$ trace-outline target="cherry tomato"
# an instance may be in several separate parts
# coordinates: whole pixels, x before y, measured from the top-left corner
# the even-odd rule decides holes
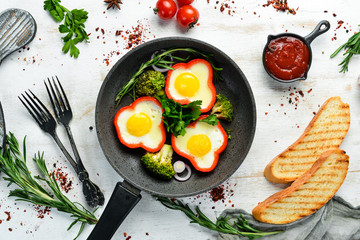
[[[194,0],[177,0],[178,5],[181,6],[188,5],[192,3],[193,3]]]
[[[199,18],[199,13],[197,9],[190,5],[185,5],[180,8],[177,13],[177,21],[180,26],[190,29],[191,28],[196,24]]]
[[[175,16],[177,9],[176,3],[172,0],[158,0],[156,4],[156,8],[154,8],[154,13],[158,15],[161,19],[167,20],[170,19]]]

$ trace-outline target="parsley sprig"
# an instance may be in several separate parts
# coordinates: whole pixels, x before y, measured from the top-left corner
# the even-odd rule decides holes
[[[244,218],[241,214],[235,223],[231,225],[228,221],[228,218],[221,217],[217,218],[215,223],[208,218],[200,209],[197,205],[195,209],[196,213],[191,210],[187,203],[185,204],[178,200],[172,200],[165,197],[157,197],[158,202],[159,201],[166,207],[173,210],[179,210],[183,212],[191,219],[191,223],[196,223],[206,228],[219,232],[230,234],[246,236],[250,239],[253,239],[275,234],[282,232],[280,231],[268,232],[264,232],[260,230],[254,228],[249,225],[248,220]]]
[[[67,229],[69,230],[77,223],[81,223],[80,229],[75,239],[81,234],[86,224],[92,225],[97,223],[98,221],[94,214],[96,209],[92,212],[88,211],[85,207],[78,203],[73,203],[62,193],[58,184],[56,181],[54,174],[50,175],[45,162],[43,153],[35,154],[33,159],[43,176],[36,176],[32,177],[28,168],[26,160],[26,152],[25,137],[23,143],[23,154],[20,150],[19,144],[14,134],[10,133],[10,136],[7,136],[7,144],[3,156],[0,155],[0,170],[8,177],[3,177],[3,179],[9,181],[9,185],[15,184],[19,187],[10,191],[9,196],[18,198],[15,201],[22,201],[44,206],[55,208],[59,211],[69,213],[74,220]],[[43,186],[44,182],[50,190],[46,190]]]
[[[360,31],[349,38],[347,42],[340,46],[330,57],[332,58],[335,57],[343,48],[345,51],[346,52],[342,55],[345,56],[346,56],[342,62],[338,65],[342,67],[341,68],[340,72],[342,72],[344,73],[348,71],[348,67],[350,60],[353,56],[354,55],[359,55],[360,53]]]
[[[180,103],[176,102],[172,99],[169,99],[164,95],[156,97],[161,104],[164,111],[162,115],[163,117],[163,121],[165,125],[167,132],[173,133],[175,137],[180,136],[178,135],[184,136],[186,132],[185,128],[192,122],[197,120],[201,114],[200,110],[202,101],[200,100],[195,101],[188,103],[190,104],[182,105]],[[213,114],[199,121],[201,122],[205,122],[209,124],[214,126],[218,124],[217,116]]]
[[[47,10],[56,22],[62,22],[64,19],[64,23],[60,25],[58,29],[60,33],[66,33],[66,36],[62,37],[64,44],[62,50],[65,54],[70,51],[70,56],[76,58],[77,58],[80,52],[78,48],[75,45],[80,42],[84,41],[88,41],[89,38],[84,25],[88,17],[88,12],[83,9],[74,9],[70,11],[66,8],[60,4],[62,0],[44,0],[44,10]]]

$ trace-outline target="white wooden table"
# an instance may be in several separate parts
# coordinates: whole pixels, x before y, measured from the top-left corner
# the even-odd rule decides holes
[[[74,114],[72,128],[79,151],[92,178],[103,189],[107,202],[117,181],[122,180],[106,160],[99,145],[95,129],[91,131],[88,127],[95,126],[94,108],[99,89],[108,71],[128,50],[124,50],[125,40],[115,35],[116,30],[125,30],[137,25],[138,20],[150,30],[144,35],[149,39],[171,36],[186,36],[206,41],[227,53],[240,67],[245,74],[253,90],[257,106],[257,126],[255,138],[251,149],[243,164],[225,185],[234,191],[233,197],[226,194],[225,202],[213,202],[208,192],[196,197],[182,199],[194,206],[198,204],[207,215],[214,219],[226,208],[234,206],[249,211],[268,196],[284,188],[284,186],[271,184],[263,176],[263,169],[270,160],[299,137],[319,106],[329,97],[339,95],[351,108],[351,127],[342,147],[350,157],[350,167],[348,175],[338,194],[354,205],[360,205],[360,119],[360,90],[357,79],[360,73],[360,55],[352,58],[348,73],[340,74],[338,64],[341,60],[340,56],[330,60],[329,55],[359,29],[358,11],[360,4],[358,0],[337,1],[333,0],[303,1],[288,0],[290,7],[299,8],[295,16],[275,11],[272,7],[261,7],[267,1],[233,0],[236,2],[226,1],[236,10],[232,16],[215,8],[217,0],[195,0],[193,5],[200,10],[200,25],[187,32],[177,27],[175,19],[169,22],[160,21],[152,12],[156,0],[123,0],[122,9],[106,11],[106,5],[100,0],[61,1],[68,9],[83,8],[90,13],[85,27],[90,34],[90,43],[77,44],[81,53],[77,60],[61,53],[62,43],[57,28],[58,26],[42,8],[43,0],[13,0],[0,2],[0,11],[14,7],[28,10],[37,21],[38,31],[34,40],[28,45],[29,49],[14,53],[4,60],[0,67],[0,99],[3,104],[8,131],[14,132],[19,139],[27,135],[28,159],[39,150],[44,151],[50,170],[56,161],[73,179],[76,187],[67,194],[73,201],[84,202],[79,183],[73,171],[49,135],[43,133],[16,97],[26,90],[31,89],[42,99],[47,99],[43,81],[46,77],[56,75],[60,78],[71,102]],[[262,51],[268,35],[287,31],[305,35],[309,34],[319,21],[324,19],[329,20],[332,25],[330,30],[312,42],[313,60],[307,81],[290,84],[279,84],[266,75],[261,62]],[[168,210],[143,191],[143,198],[119,228],[114,239],[161,239],[216,239],[217,233],[189,223],[188,219],[180,212]],[[6,181],[0,180],[0,229],[1,239],[72,239],[77,233],[78,226],[69,231],[65,230],[71,222],[69,215],[53,210],[42,219],[38,218],[33,205],[19,202],[15,203],[14,198],[8,198],[9,188]],[[350,25],[353,31],[346,33],[343,28],[337,30],[337,40],[331,41],[339,19]],[[297,108],[288,102],[289,94],[299,90],[304,91],[304,97],[300,96]],[[86,239],[93,227],[87,226],[79,239]],[[58,132],[62,139],[66,139],[65,130],[59,127]],[[33,174],[37,172],[35,165],[29,161]],[[5,211],[11,212],[11,220],[7,221]],[[105,34],[94,31],[97,27],[104,29]],[[109,66],[103,61],[110,53]],[[99,216],[105,207],[101,207],[95,215]],[[110,52],[119,51],[119,55]],[[64,141],[69,150],[68,141]]]

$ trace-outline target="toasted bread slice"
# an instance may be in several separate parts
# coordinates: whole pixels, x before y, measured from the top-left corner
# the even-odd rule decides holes
[[[314,117],[298,140],[295,142],[283,152],[274,158],[266,167],[264,173],[265,176],[269,181],[277,183],[288,183],[294,181],[311,167],[316,160],[321,156],[321,154],[331,149],[335,149],[339,147],[346,135],[350,126],[350,112],[349,105],[341,101],[340,97],[332,97],[325,102]]]
[[[326,152],[316,161],[312,167],[287,188],[280,192],[276,193],[257,205],[252,211],[254,218],[262,222],[276,224],[286,224],[302,218],[311,214],[319,209],[333,197],[342,184],[347,174],[349,162],[349,156],[345,154],[345,151],[338,149],[334,149]]]

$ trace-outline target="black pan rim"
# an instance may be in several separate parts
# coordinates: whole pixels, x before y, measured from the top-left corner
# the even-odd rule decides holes
[[[131,50],[118,60],[115,64],[110,70],[104,80],[99,91],[96,104],[95,113],[95,120],[96,130],[99,142],[103,152],[107,160],[113,168],[127,183],[136,188],[142,191],[144,191],[152,195],[162,196],[167,197],[186,197],[196,195],[210,190],[226,181],[228,179],[236,172],[245,159],[250,149],[255,136],[257,118],[256,114],[256,107],[254,95],[247,79],[242,71],[239,67],[229,56],[219,49],[210,44],[200,40],[192,38],[182,37],[165,37],[152,40],[142,44],[135,49],[139,49],[144,48],[149,45],[158,43],[164,41],[175,41],[175,40],[196,42],[212,48],[216,51],[221,54],[231,63],[232,63],[243,79],[249,93],[251,100],[251,106],[253,113],[253,120],[252,125],[251,136],[243,154],[242,158],[239,162],[223,179],[212,185],[201,190],[189,193],[182,194],[167,194],[161,193],[147,189],[128,178],[122,174],[122,173],[114,163],[110,159],[110,158],[104,150],[103,144],[100,138],[100,134],[98,126],[99,122],[98,115],[100,104],[100,98],[105,90],[105,86],[111,75],[115,70],[132,52]]]

